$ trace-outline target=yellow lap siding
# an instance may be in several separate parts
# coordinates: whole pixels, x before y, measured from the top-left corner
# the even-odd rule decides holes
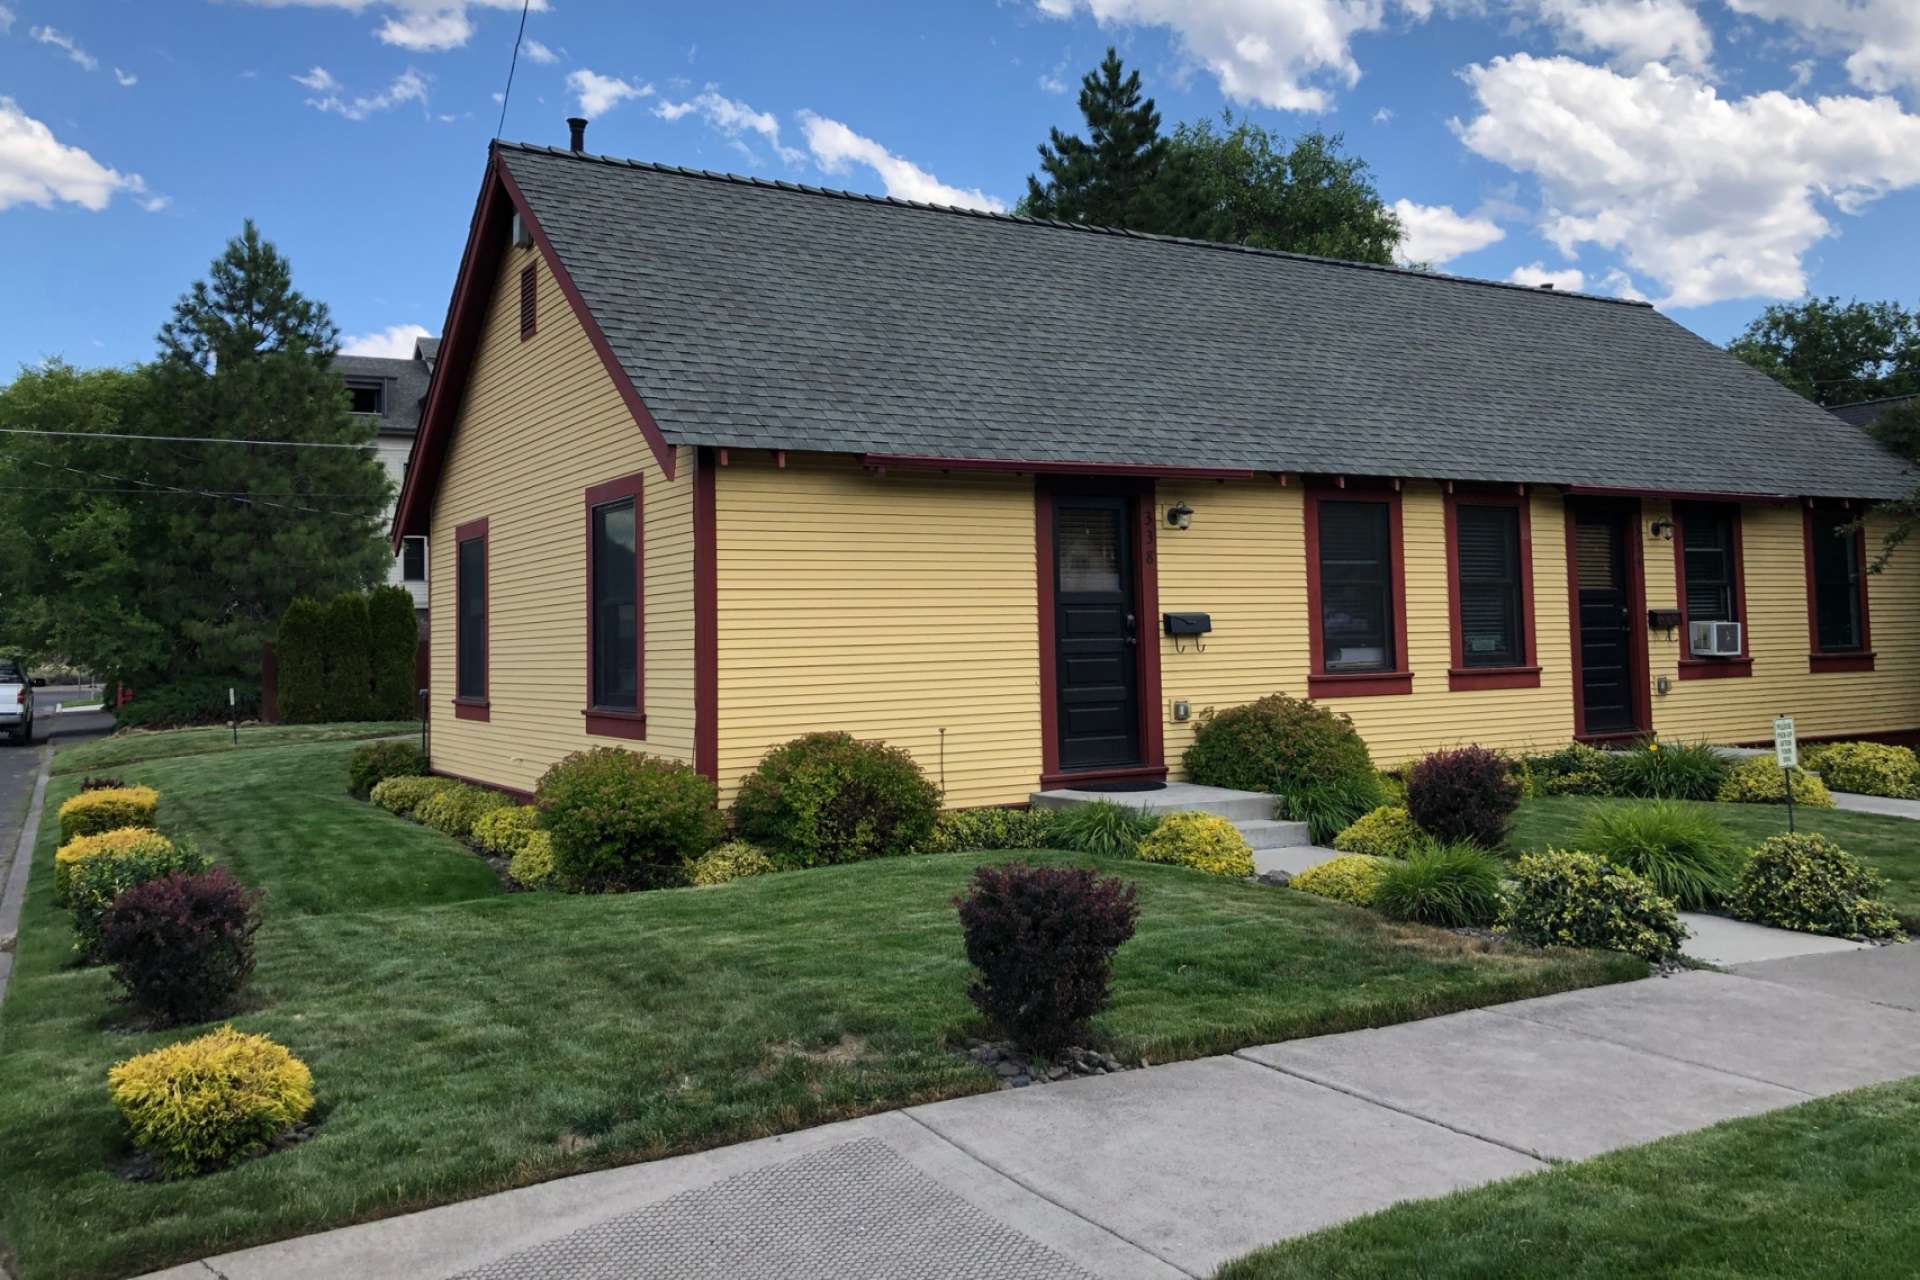
[[[870,475],[847,460],[798,456],[778,470],[766,455],[737,453],[716,474],[718,764],[722,792],[728,797],[769,748],[809,731],[838,729],[905,748],[944,790],[949,807],[1023,801],[1038,783],[1041,759],[1033,488],[1030,479],[1007,476]]]
[[[519,273],[538,254],[515,248],[505,255],[433,507],[430,588],[432,631],[432,752],[434,768],[498,785],[530,789],[548,766],[572,751],[595,745],[614,745],[688,761],[693,759],[692,456],[686,449],[677,455],[677,481],[667,481],[545,262],[539,262],[538,331],[524,343],[519,336]],[[645,740],[589,736],[583,719],[587,682],[585,488],[636,472],[645,474],[642,515]],[[489,721],[458,720],[451,705],[455,679],[455,527],[484,516],[489,522]]]

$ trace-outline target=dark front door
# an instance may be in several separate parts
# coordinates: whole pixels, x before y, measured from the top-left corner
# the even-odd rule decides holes
[[[1129,497],[1060,495],[1053,498],[1054,587],[1060,769],[1077,770],[1141,764],[1137,668],[1138,626]]]
[[[1588,734],[1627,733],[1635,729],[1635,669],[1630,582],[1626,539],[1631,526],[1623,511],[1585,511],[1575,514],[1575,567],[1579,606],[1579,636],[1584,731]]]

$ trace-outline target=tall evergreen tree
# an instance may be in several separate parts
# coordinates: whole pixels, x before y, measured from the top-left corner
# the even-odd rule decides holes
[[[1084,76],[1077,103],[1087,125],[1085,139],[1052,128],[1049,140],[1038,148],[1042,173],[1028,177],[1028,191],[1019,208],[1028,215],[1105,226],[1152,230],[1164,219],[1160,207],[1164,194],[1158,186],[1169,143],[1160,133],[1160,116],[1152,99],[1142,97],[1139,72],[1126,72],[1116,50],[1110,46],[1100,67]]]

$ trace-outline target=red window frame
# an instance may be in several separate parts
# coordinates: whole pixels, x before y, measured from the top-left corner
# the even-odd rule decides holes
[[[1830,507],[1817,507],[1812,502],[1803,506],[1803,541],[1809,633],[1809,669],[1811,673],[1874,671],[1875,653],[1872,646],[1865,531],[1857,530],[1854,536],[1857,561],[1860,628],[1860,642],[1857,647],[1843,650],[1824,650],[1820,642],[1814,551],[1816,510],[1831,511]]]
[[[583,522],[586,572],[585,585],[586,669],[584,719],[587,734],[634,739],[646,739],[645,662],[644,473],[635,473],[586,488],[583,497]],[[594,513],[597,508],[629,499],[633,502],[635,531],[635,705],[633,709],[601,707],[594,704],[595,638],[593,586],[594,580]]]
[[[1744,511],[1739,503],[1692,503],[1676,502],[1673,507],[1676,601],[1681,617],[1679,632],[1680,651],[1677,674],[1680,680],[1747,677],[1752,675],[1751,624],[1746,602],[1743,533]],[[1738,657],[1695,657],[1690,650],[1690,618],[1687,608],[1685,552],[1685,517],[1689,506],[1713,508],[1728,513],[1732,540],[1733,597],[1742,629],[1742,651]]]
[[[1383,485],[1355,486],[1335,484],[1313,484],[1304,493],[1304,507],[1310,658],[1308,696],[1322,698],[1411,694],[1413,677],[1408,658],[1405,563],[1401,495],[1399,487]],[[1395,650],[1393,670],[1378,672],[1331,672],[1325,671],[1320,571],[1319,506],[1322,501],[1384,502],[1388,508],[1391,586]]]
[[[1531,534],[1531,499],[1523,493],[1448,488],[1443,496],[1451,658],[1448,688],[1453,691],[1539,687],[1541,670],[1537,658]],[[1465,663],[1459,565],[1457,509],[1462,505],[1511,508],[1517,512],[1521,621],[1522,662],[1506,666],[1469,666]]]
[[[523,342],[535,335],[537,324],[537,296],[538,288],[537,263],[530,263],[521,272],[519,278],[519,312],[520,338]]]
[[[491,586],[491,554],[488,518],[482,518],[456,526],[453,583],[455,597],[453,615],[455,647],[454,697],[452,703],[457,719],[490,721],[490,616],[492,599]],[[482,588],[485,598],[485,610],[483,614],[481,650],[481,677],[482,693],[479,698],[459,696],[459,678],[462,636],[459,595],[460,585],[459,558],[460,546],[476,540],[482,544]]]

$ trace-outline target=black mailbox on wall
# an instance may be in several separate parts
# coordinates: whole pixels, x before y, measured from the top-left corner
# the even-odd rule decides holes
[[[1678,628],[1682,620],[1681,610],[1674,608],[1654,608],[1648,610],[1648,627],[1654,630],[1671,631]]]
[[[1211,632],[1210,614],[1202,613],[1165,613],[1163,617],[1164,632],[1169,636],[1178,637],[1188,637],[1204,635]]]

